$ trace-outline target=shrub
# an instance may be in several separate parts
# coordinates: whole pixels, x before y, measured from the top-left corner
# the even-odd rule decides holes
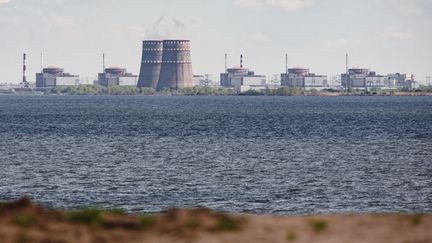
[[[420,214],[416,214],[412,216],[411,221],[412,225],[416,226],[421,224],[422,220],[422,215]]]
[[[143,228],[149,228],[153,227],[156,223],[156,220],[154,215],[151,215],[148,214],[140,216],[139,221],[140,226]]]
[[[217,224],[216,229],[222,231],[233,231],[239,229],[239,227],[238,222],[237,222],[232,218],[228,216],[223,216],[218,220]]]
[[[200,225],[200,221],[199,223],[198,219],[194,218],[188,218],[186,221],[186,226],[190,228],[194,228],[194,229],[199,227]]]
[[[67,217],[71,221],[77,223],[90,224],[99,223],[101,220],[101,216],[102,210],[95,208],[83,208],[78,210],[70,212]]]
[[[328,226],[326,221],[322,220],[312,220],[309,222],[311,227],[315,233],[319,233],[325,230],[327,227]]]
[[[240,95],[247,96],[261,96],[265,94],[261,92],[256,90],[250,90],[240,93]]]
[[[286,238],[287,241],[295,241],[297,239],[297,235],[293,232],[291,231],[287,233]]]
[[[33,226],[35,224],[35,220],[32,216],[24,214],[18,214],[20,215],[16,215],[13,220],[13,223],[19,226],[26,228]]]

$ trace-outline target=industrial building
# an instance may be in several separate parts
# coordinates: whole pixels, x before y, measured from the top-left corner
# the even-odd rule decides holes
[[[192,68],[190,41],[188,40],[167,40],[159,41],[152,40],[148,41],[143,41],[143,46],[141,66],[140,74],[137,87],[148,87],[160,90],[165,88],[172,89],[177,89],[187,87],[194,87],[194,82]]]
[[[127,69],[123,68],[113,67],[109,67],[111,68],[105,68],[104,72],[98,74],[98,81],[99,85],[106,86],[137,86],[138,76],[131,73],[127,73]]]
[[[240,67],[226,68],[225,72],[220,74],[220,82],[222,87],[230,88],[234,88],[235,92],[239,93],[251,90],[263,90],[267,88],[266,84],[267,80],[266,76],[262,75],[256,75],[255,72],[243,67],[243,54],[240,57]]]
[[[387,75],[391,82],[392,83],[393,83],[399,88],[415,89],[418,88],[418,84],[416,80],[415,82],[414,75],[412,74],[406,74],[396,73],[394,74],[389,74]]]
[[[67,73],[65,73],[63,68],[55,67],[46,67],[48,68],[43,68],[42,72],[36,74],[36,87],[39,88],[52,88],[58,86],[72,86],[79,85],[79,77],[78,75],[74,75]]]
[[[403,88],[412,89],[416,88],[416,82],[413,75],[409,74],[400,74],[400,73],[384,75],[380,75],[373,71],[370,71],[370,69],[364,68],[352,68],[347,70],[348,72],[341,75],[342,86],[347,88],[349,87],[357,89],[370,89],[374,88],[387,89],[399,89]]]
[[[294,67],[296,68],[288,68],[286,73],[281,73],[281,85],[287,87],[295,87],[302,88],[306,90],[310,90],[314,89],[319,90],[330,88],[327,76],[321,75],[317,75],[313,73],[310,73],[310,70],[306,68]]]

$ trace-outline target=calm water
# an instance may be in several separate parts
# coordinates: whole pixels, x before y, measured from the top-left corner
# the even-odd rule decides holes
[[[386,212],[413,211],[432,212],[432,98],[422,97],[112,97],[84,97],[0,96],[0,199],[7,200],[26,194],[38,201],[54,207],[67,208],[88,205],[97,205],[107,207],[121,207],[133,212],[144,211],[158,211],[171,207],[203,206],[226,211],[283,214],[298,214],[344,212]]]

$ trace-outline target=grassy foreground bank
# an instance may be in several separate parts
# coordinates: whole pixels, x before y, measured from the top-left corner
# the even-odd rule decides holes
[[[405,214],[384,214],[305,216],[276,216],[232,215],[213,212],[207,209],[171,210],[154,215],[129,215],[118,209],[106,210],[91,208],[81,209],[67,212],[52,210],[34,204],[28,199],[24,198],[14,202],[0,204],[0,243],[14,243],[37,242],[44,243],[87,242],[91,243],[104,242],[221,242],[318,242],[339,243],[354,242],[383,243],[432,243],[432,215],[428,214],[409,215]]]

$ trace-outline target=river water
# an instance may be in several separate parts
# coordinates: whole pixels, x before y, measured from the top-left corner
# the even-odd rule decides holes
[[[432,97],[220,97],[106,96],[0,96],[0,200],[11,200],[26,194],[36,201],[55,208],[73,208],[83,206],[120,207],[132,212],[155,212],[174,207],[204,206],[217,210],[266,214],[299,214],[365,212],[432,212]]]

